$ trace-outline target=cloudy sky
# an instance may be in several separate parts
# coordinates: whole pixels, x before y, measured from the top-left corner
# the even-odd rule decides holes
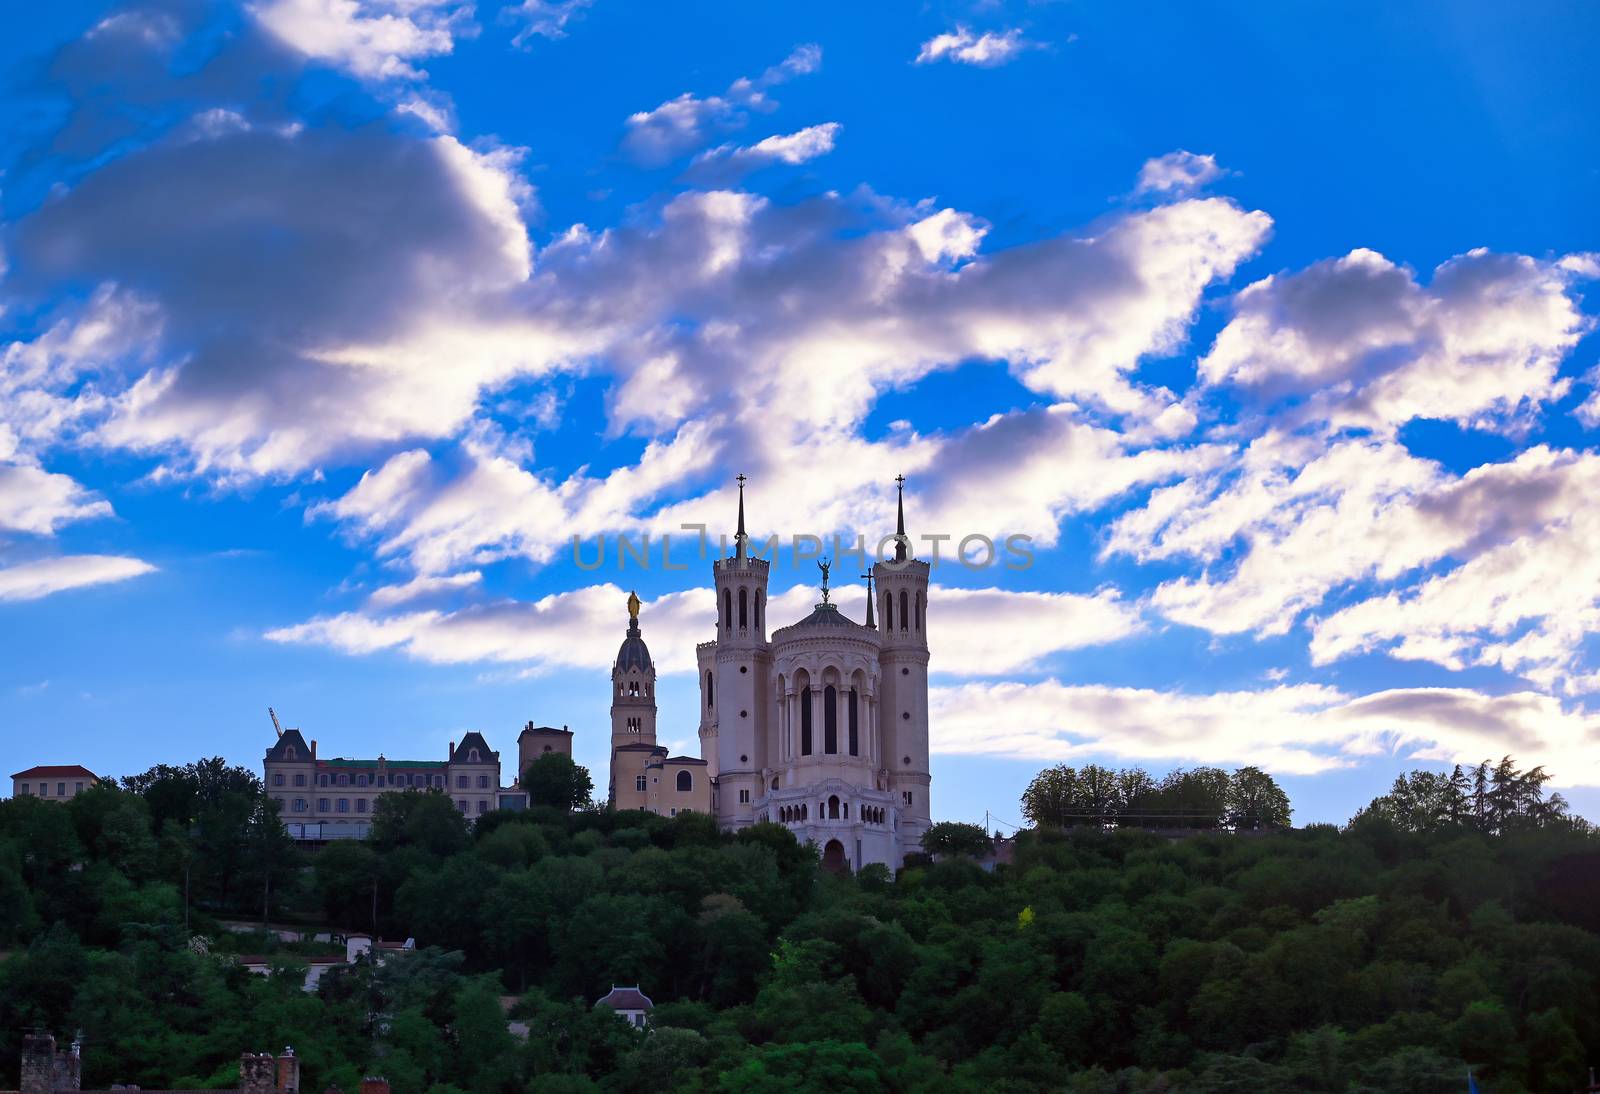
[[[157,0],[147,4],[63,3],[9,19],[0,56],[0,737],[9,766],[76,761],[110,774],[217,752],[253,767],[272,737],[268,704],[330,754],[431,757],[469,728],[509,751],[522,722],[573,726],[581,762],[605,767],[607,674],[634,587],[660,669],[664,741],[694,750],[693,648],[714,626],[694,525],[731,533],[734,474],[746,473],[754,534],[876,539],[891,529],[896,475],[924,558],[941,549],[932,602],[935,815],[1015,821],[1020,788],[1049,761],[1269,767],[1288,786],[1302,820],[1342,820],[1405,769],[1502,755],[1545,765],[1580,809],[1600,817],[1600,311],[1598,19],[1588,4],[1549,5],[1538,21],[1491,3],[1133,8],[1060,3],[639,5],[603,0]],[[799,617],[816,598],[814,566],[786,549],[774,567],[772,620]],[[967,536],[1028,544],[987,566],[949,561]],[[834,568],[845,610],[861,617],[860,558]],[[649,566],[616,557],[620,535],[651,543]]]

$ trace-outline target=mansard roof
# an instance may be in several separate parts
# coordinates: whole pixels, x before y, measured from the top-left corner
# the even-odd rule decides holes
[[[287,729],[281,734],[265,754],[268,761],[289,761],[288,750],[292,747],[294,751],[293,761],[311,761],[312,754],[299,729]]]
[[[620,986],[614,985],[610,992],[596,1002],[596,1006],[606,1006],[618,1011],[633,1011],[654,1009],[652,1000],[642,992],[638,986]]]
[[[490,748],[480,732],[476,731],[469,731],[455,748],[451,756],[452,762],[466,762],[465,757],[474,747],[480,751],[481,762],[497,762],[499,757],[497,752]]]
[[[47,765],[33,767],[13,775],[13,779],[42,778],[74,778],[97,779],[97,775],[80,765]]]

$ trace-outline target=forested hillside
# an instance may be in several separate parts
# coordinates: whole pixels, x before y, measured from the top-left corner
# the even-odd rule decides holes
[[[403,1093],[523,1091],[1462,1091],[1469,1066],[1485,1094],[1574,1091],[1600,1052],[1600,839],[1542,794],[1542,776],[1502,800],[1492,825],[1474,814],[1470,771],[1463,806],[1431,776],[1407,779],[1346,826],[1173,838],[1101,821],[1041,826],[1015,840],[1012,863],[987,872],[958,850],[981,851],[983,834],[946,829],[944,861],[838,879],[818,871],[815,853],[772,824],[721,836],[707,819],[545,808],[490,816],[471,829],[441,794],[386,795],[371,840],[306,855],[281,838],[253,776],[215,760],[94,789],[63,806],[23,798],[0,806],[0,1088],[13,1083],[21,1032],[32,1025],[85,1036],[86,1085],[229,1086],[239,1053],[295,1046],[311,1091],[381,1072]],[[307,995],[297,963],[312,946],[224,930],[219,918],[261,919],[302,921],[418,939],[420,952],[334,974]],[[658,1003],[647,1035],[590,1005],[614,983],[639,984]],[[250,975],[228,954],[276,949],[273,976]],[[532,1032],[525,1044],[508,1033],[502,995]]]

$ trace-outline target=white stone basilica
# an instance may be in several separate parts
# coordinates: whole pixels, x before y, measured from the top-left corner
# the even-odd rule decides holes
[[[807,617],[767,634],[768,560],[752,556],[745,528],[742,475],[734,554],[713,563],[718,612],[716,640],[697,645],[701,708],[699,738],[713,787],[712,807],[723,828],[734,829],[766,819],[780,823],[821,850],[825,865],[855,869],[874,862],[898,869],[906,853],[918,850],[930,820],[927,607],[929,564],[910,557],[901,488],[895,557],[872,566],[865,623],[850,620],[829,601],[825,572],[822,600]]]

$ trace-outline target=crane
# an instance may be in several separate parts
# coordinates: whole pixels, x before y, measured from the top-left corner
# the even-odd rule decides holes
[[[275,729],[278,736],[281,737],[283,733],[281,725],[273,709],[269,706],[268,710]]]

